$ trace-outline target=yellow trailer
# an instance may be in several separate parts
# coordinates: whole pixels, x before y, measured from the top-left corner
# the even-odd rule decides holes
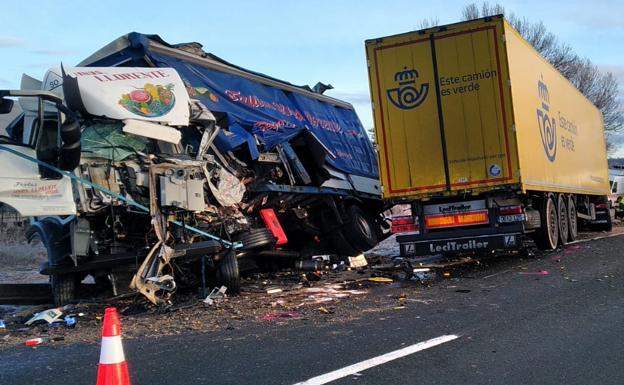
[[[366,41],[366,48],[383,198],[413,202],[413,222],[404,218],[399,227],[412,233],[410,240],[437,237],[444,231],[434,225],[442,223],[446,233],[460,227],[465,231],[480,234],[475,229],[488,226],[494,231],[508,230],[515,225],[514,234],[533,232],[542,246],[551,248],[576,236],[576,216],[594,225],[610,228],[610,217],[605,198],[609,191],[607,158],[601,112],[513,29],[501,15]],[[513,215],[523,220],[510,223],[498,221],[499,207],[518,206]],[[464,210],[456,209],[458,202],[475,202]],[[500,242],[495,242],[484,248],[497,248]],[[423,248],[432,252],[437,250],[435,246]],[[418,254],[418,247],[411,247],[412,252]],[[488,215],[475,216],[477,211]]]

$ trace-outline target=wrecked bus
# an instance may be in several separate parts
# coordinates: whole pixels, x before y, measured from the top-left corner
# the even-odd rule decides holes
[[[411,214],[394,219],[393,226],[402,255],[452,254],[522,247],[524,235],[531,235],[540,248],[553,249],[576,238],[578,221],[583,221],[597,229],[610,230],[612,225],[607,197],[609,186],[604,130],[600,111],[514,30],[501,15],[366,41],[376,137],[379,143],[379,158],[383,197],[389,201],[411,204]]]
[[[39,237],[48,251],[49,260],[41,272],[50,276],[56,304],[72,301],[79,283],[90,274],[98,287],[109,288],[117,295],[129,286],[155,303],[166,303],[177,288],[196,286],[210,274],[231,293],[238,292],[240,270],[270,270],[282,267],[316,268],[310,257],[320,254],[354,255],[372,247],[386,235],[377,177],[377,166],[371,142],[350,104],[232,65],[202,51],[197,43],[171,46],[156,36],[132,33],[113,42],[73,68],[50,70],[41,82],[24,75],[20,91],[1,91],[3,112],[9,111],[16,97],[24,113],[10,125],[0,144],[0,201],[35,219],[26,233],[30,241]]]

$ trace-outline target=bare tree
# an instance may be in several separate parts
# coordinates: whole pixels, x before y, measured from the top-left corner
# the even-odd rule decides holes
[[[467,4],[462,11],[463,20],[469,20],[493,15],[504,14],[512,26],[547,60],[579,89],[603,114],[605,129],[608,133],[619,131],[624,127],[624,109],[618,99],[618,80],[611,72],[602,72],[587,58],[582,58],[576,54],[568,44],[560,42],[556,36],[548,30],[542,21],[534,22],[530,21],[526,18],[521,18],[510,12],[506,12],[505,8],[499,4],[490,5],[485,1],[480,7],[475,3]]]
[[[420,22],[417,27],[417,30],[426,29],[432,27],[433,27],[439,24],[439,19],[437,18],[425,18],[420,21]]]

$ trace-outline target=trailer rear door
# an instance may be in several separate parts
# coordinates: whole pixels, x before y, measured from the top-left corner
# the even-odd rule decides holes
[[[375,121],[376,137],[379,146],[380,172],[385,198],[425,195],[438,192],[454,193],[468,189],[475,190],[506,184],[517,183],[517,159],[513,134],[502,18],[453,24],[441,30],[433,29],[367,41],[367,51]]]

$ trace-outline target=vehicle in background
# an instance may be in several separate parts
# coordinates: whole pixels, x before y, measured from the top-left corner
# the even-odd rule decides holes
[[[359,254],[387,236],[377,178],[377,165],[372,145],[351,104],[231,65],[201,50],[196,43],[170,46],[156,36],[132,33],[113,42],[84,61],[80,67],[50,70],[41,82],[24,75],[20,91],[0,91],[5,113],[17,96],[24,113],[10,125],[0,149],[1,202],[34,219],[28,239],[40,238],[48,250],[49,261],[41,272],[50,275],[57,304],[73,300],[78,282],[91,274],[98,285],[111,287],[116,295],[130,285],[155,303],[165,303],[178,286],[195,286],[213,269],[219,284],[227,285],[229,294],[238,292],[240,269],[271,269],[282,267],[318,268],[309,257],[318,254]],[[57,169],[70,171],[74,180],[60,174]],[[25,159],[18,154],[29,156],[40,163]]]
[[[624,167],[622,166],[613,165],[609,169],[609,176],[610,190],[609,199],[613,207],[618,197],[624,197]]]
[[[522,247],[523,235],[531,235],[541,249],[553,249],[577,238],[578,219],[597,229],[610,230],[612,225],[608,199],[609,189],[604,131],[601,112],[514,30],[501,15],[392,36],[368,40],[366,44],[376,137],[379,144],[379,158],[383,197],[392,203],[411,203],[411,214],[393,219],[392,227],[403,255],[450,254]]]

